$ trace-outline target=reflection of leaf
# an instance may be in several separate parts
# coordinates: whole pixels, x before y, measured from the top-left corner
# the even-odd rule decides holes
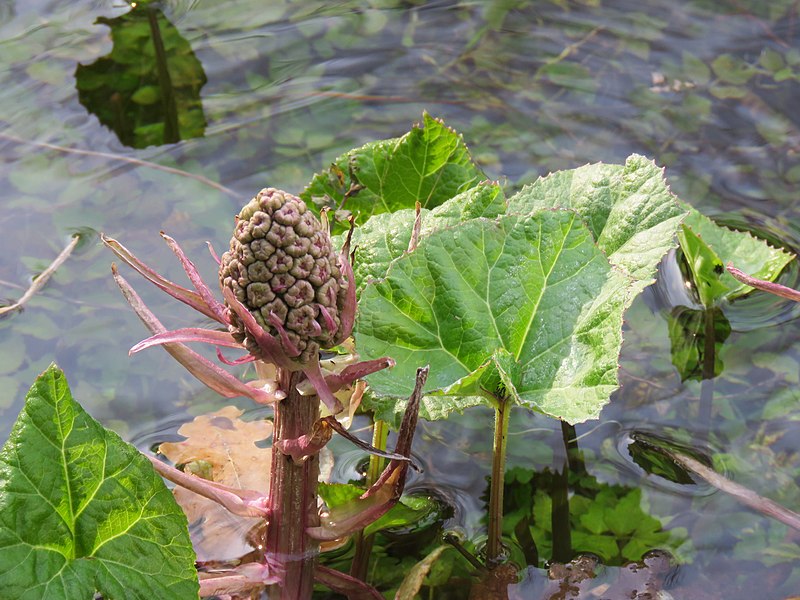
[[[725,265],[730,262],[750,276],[772,282],[794,255],[775,248],[745,232],[735,231],[719,225],[692,208],[678,234],[682,250],[692,276],[693,281],[701,302],[707,308],[725,300],[730,301],[751,291],[751,288],[733,278],[725,269]]]
[[[681,376],[681,381],[705,379],[703,373],[705,353],[707,319],[712,319],[714,347],[714,372],[710,376],[715,377],[722,373],[724,365],[719,356],[724,343],[731,333],[731,326],[721,309],[715,308],[704,310],[696,310],[681,306],[676,306],[668,317],[669,336],[671,343],[672,362]]]
[[[463,191],[476,185],[484,176],[474,164],[461,137],[438,120],[425,113],[423,126],[416,126],[410,132],[399,138],[370,143],[338,157],[328,171],[317,174],[300,196],[311,206],[326,206],[336,210],[345,210],[356,216],[358,224],[366,221],[371,215],[414,207],[417,201],[425,208],[433,208]]]
[[[182,442],[161,444],[159,451],[177,465],[187,465],[189,471],[210,464],[212,481],[241,489],[249,489],[267,493],[271,464],[271,449],[257,447],[254,443],[272,436],[272,423],[264,420],[247,422],[239,418],[243,411],[232,406],[228,406],[213,413],[196,417],[192,422],[182,425],[178,433],[188,439]],[[242,535],[261,523],[261,519],[235,516],[216,503],[177,486],[174,491],[175,497],[192,523],[202,519],[202,529],[195,538],[195,546],[200,560],[235,558],[250,550]]]
[[[186,519],[145,457],[95,421],[73,400],[63,373],[53,365],[38,378],[28,394],[25,405],[0,456],[0,586],[3,598],[45,598],[56,600],[94,597],[97,591],[107,598],[153,599],[197,597],[198,587],[192,548],[186,530]]]
[[[110,54],[89,65],[78,65],[75,75],[80,102],[106,126],[115,132],[123,144],[136,148],[175,142],[203,135],[206,124],[200,97],[200,90],[207,80],[203,69],[188,43],[158,8],[141,5],[126,14],[113,19],[101,18],[97,21],[110,27],[114,45]]]
[[[695,481],[688,472],[658,450],[653,449],[652,445],[635,439],[627,447],[633,462],[650,474],[662,477],[672,482],[684,485],[694,485]]]

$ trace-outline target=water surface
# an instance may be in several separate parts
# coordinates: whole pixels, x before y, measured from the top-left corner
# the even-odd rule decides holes
[[[515,188],[553,170],[599,161],[620,162],[636,151],[664,166],[673,191],[705,212],[737,226],[751,228],[792,249],[797,246],[800,121],[797,110],[800,51],[796,3],[755,1],[415,2],[166,2],[155,18],[173,65],[170,103],[153,102],[163,81],[138,39],[152,24],[121,2],[0,1],[0,297],[15,299],[78,230],[88,239],[25,310],[0,321],[0,438],[6,436],[34,377],[54,360],[65,370],[76,396],[92,415],[128,439],[152,441],[152,433],[219,406],[219,401],[157,349],[129,358],[126,350],[146,334],[109,277],[111,256],[90,232],[102,231],[117,238],[168,277],[181,281],[180,267],[157,234],[167,230],[196,261],[209,282],[216,277],[204,241],[225,247],[234,213],[261,187],[273,186],[297,192],[338,154],[368,141],[400,135],[427,110],[461,132],[486,175]],[[627,319],[620,389],[600,420],[577,427],[586,467],[584,486],[636,502],[642,514],[659,520],[662,533],[651,537],[682,562],[667,586],[674,598],[785,599],[800,586],[796,532],[738,506],[733,500],[696,484],[677,484],[646,472],[626,451],[631,432],[644,431],[676,439],[713,457],[715,465],[735,479],[792,508],[799,509],[798,311],[785,302],[753,296],[724,309],[733,330],[721,350],[725,369],[717,379],[710,422],[698,418],[699,382],[683,382],[670,361],[668,313],[683,302],[675,267],[667,264],[661,281],[634,304]],[[436,490],[455,507],[448,525],[480,537],[490,456],[491,414],[476,408],[450,422],[421,424],[415,451],[428,468],[410,487]],[[513,420],[508,483],[519,516],[551,471],[561,469],[563,454],[558,424],[520,411]],[[131,274],[129,278],[163,323],[175,328],[203,323]],[[550,558],[541,547],[538,567]],[[448,597],[438,587],[431,597]]]

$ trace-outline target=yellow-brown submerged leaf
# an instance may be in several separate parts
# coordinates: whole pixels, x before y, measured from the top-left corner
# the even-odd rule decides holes
[[[397,591],[395,596],[395,600],[414,600],[431,568],[441,555],[449,546],[443,545],[436,548],[410,569]]]
[[[176,465],[180,465],[202,461],[211,465],[211,474],[213,481],[237,488],[254,490],[268,494],[272,449],[258,447],[255,443],[271,437],[274,425],[269,421],[245,421],[240,418],[243,412],[232,405],[209,414],[196,417],[192,422],[184,424],[177,432],[187,440],[161,444],[159,451]],[[248,542],[248,532],[262,523],[262,519],[236,516],[212,501],[179,487],[174,490],[176,500],[185,512],[190,523],[193,543],[200,561],[237,558],[253,549]]]

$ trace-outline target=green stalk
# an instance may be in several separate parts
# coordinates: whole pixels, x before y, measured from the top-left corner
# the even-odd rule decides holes
[[[272,462],[269,503],[271,514],[265,541],[268,557],[281,564],[285,570],[283,582],[270,591],[270,598],[284,600],[310,600],[313,591],[314,573],[319,544],[306,534],[307,527],[319,526],[317,506],[317,488],[319,473],[319,460],[316,454],[299,463],[279,451],[276,446],[278,441],[294,439],[310,433],[313,425],[319,417],[319,399],[315,396],[301,396],[296,388],[302,376],[301,372],[290,372],[278,369],[278,381],[280,387],[288,396],[275,405]]]
[[[503,522],[503,501],[507,438],[508,432],[511,403],[508,398],[496,399],[495,412],[495,423],[493,449],[492,471],[490,483],[490,490],[488,536],[486,548],[486,556],[487,566],[492,567],[502,560],[503,554],[502,534]]]
[[[704,311],[704,349],[698,421],[703,430],[706,439],[710,438],[713,404],[716,353],[716,332],[714,320],[714,311],[707,307]]]
[[[561,563],[567,563],[572,560],[571,531],[569,500],[569,474],[572,460],[576,460],[577,450],[577,445],[574,427],[561,420],[562,439],[565,451],[565,460],[561,472],[554,475],[551,491],[551,529],[553,533],[553,551],[552,560]]]
[[[374,542],[374,535],[365,536],[362,529],[355,537],[355,552],[349,575],[366,582],[370,557]],[[375,455],[370,455],[369,465],[366,476],[366,485],[368,489],[377,481],[385,466],[385,459]],[[381,450],[386,450],[389,429],[386,421],[378,420],[374,422],[373,430],[372,445]]]

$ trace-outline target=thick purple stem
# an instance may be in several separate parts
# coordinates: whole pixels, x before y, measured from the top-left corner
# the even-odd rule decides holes
[[[311,435],[314,425],[319,418],[319,400],[317,396],[301,396],[296,387],[303,375],[299,372],[280,369],[278,373],[279,388],[287,394],[286,398],[275,405],[275,415],[269,509],[272,519],[267,531],[265,543],[268,562],[281,564],[285,574],[283,582],[270,598],[293,600],[311,597],[318,550],[318,543],[306,534],[306,530],[320,525],[316,504],[319,469],[318,455],[312,455],[299,463],[280,449],[286,442]]]

